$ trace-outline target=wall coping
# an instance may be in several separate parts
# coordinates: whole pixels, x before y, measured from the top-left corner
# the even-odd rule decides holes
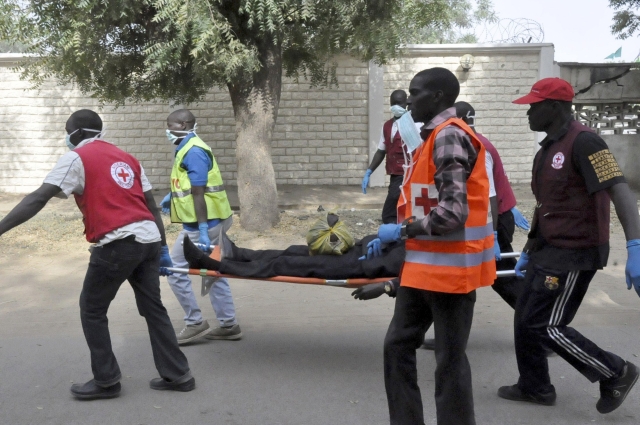
[[[37,56],[33,54],[15,53],[0,53],[0,67],[13,66],[18,64],[22,60],[26,58],[34,58]]]
[[[414,55],[429,53],[441,54],[481,53],[500,53],[507,54],[530,53],[537,53],[546,47],[554,47],[553,43],[479,43],[477,44],[409,44],[403,47],[405,54]]]

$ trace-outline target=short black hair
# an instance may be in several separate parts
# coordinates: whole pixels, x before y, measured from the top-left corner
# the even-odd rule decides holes
[[[101,131],[103,127],[102,121],[99,115],[95,112],[91,110],[87,109],[82,109],[75,112],[70,116],[69,120],[74,130],[82,128],[94,130]]]
[[[396,90],[391,93],[390,98],[390,104],[393,105],[397,103],[398,101],[402,102],[406,102],[407,100],[407,93],[403,90]]]
[[[465,118],[469,115],[475,116],[475,109],[468,103],[463,101],[459,101],[454,104],[454,106],[456,109],[456,116],[459,118]]]
[[[442,91],[444,95],[443,100],[446,106],[451,107],[455,103],[460,91],[460,85],[458,80],[454,74],[448,69],[440,67],[434,67],[421,71],[416,74],[414,78],[419,77],[423,78],[427,81],[424,87],[433,90],[438,90]]]
[[[167,118],[180,122],[188,123],[193,125],[196,121],[196,118],[192,112],[187,109],[180,109],[172,112]]]

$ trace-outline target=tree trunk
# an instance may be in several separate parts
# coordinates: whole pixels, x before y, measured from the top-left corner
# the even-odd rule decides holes
[[[271,140],[277,117],[282,85],[282,68],[281,47],[272,43],[266,43],[259,47],[260,60],[262,65],[261,69],[250,78],[246,78],[243,82],[228,85],[234,111],[236,126],[236,140],[237,180],[240,205],[240,224],[245,230],[262,231],[274,226],[279,220],[279,213],[277,203],[277,191],[271,153]]]

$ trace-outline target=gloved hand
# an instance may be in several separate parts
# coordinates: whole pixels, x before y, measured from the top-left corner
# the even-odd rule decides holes
[[[530,260],[530,255],[524,252],[521,252],[521,254],[518,260],[514,269],[515,273],[515,275],[519,278],[524,278],[525,276],[523,272],[524,271],[525,271],[528,264]]]
[[[530,230],[530,225],[528,221],[515,206],[511,210],[511,211],[514,217],[515,225],[520,228],[524,230]]]
[[[160,251],[160,276],[166,276],[174,274],[166,269],[169,267],[174,267],[170,256],[168,246],[163,244]]]
[[[351,295],[356,299],[361,300],[369,300],[374,299],[379,297],[385,293],[385,281],[380,283],[374,283],[362,286],[353,291]]]
[[[630,291],[632,284],[637,294],[640,296],[640,239],[628,240],[627,245],[628,257],[626,265],[625,272],[627,287]]]
[[[365,195],[366,193],[366,189],[369,183],[369,179],[373,171],[371,169],[367,169],[365,173],[364,177],[362,181],[362,190]]]
[[[379,238],[377,238],[370,241],[367,245],[367,254],[360,257],[359,256],[359,260],[369,259],[382,256],[382,251],[381,242]]]
[[[498,241],[498,232],[496,231],[494,231],[494,244],[493,248],[496,262],[501,260],[501,256],[500,247]]]
[[[171,193],[168,193],[162,200],[160,204],[160,205],[162,209],[162,213],[166,214],[170,214],[171,197]]]
[[[388,243],[401,240],[401,224],[384,224],[379,227],[378,232],[378,237],[382,243]]]
[[[201,246],[197,246],[201,249],[206,252],[206,251],[210,251],[210,247],[211,243],[208,232],[209,232],[209,230],[208,223],[204,222],[206,223],[199,223],[198,227],[199,229],[199,238],[198,243],[202,245]]]

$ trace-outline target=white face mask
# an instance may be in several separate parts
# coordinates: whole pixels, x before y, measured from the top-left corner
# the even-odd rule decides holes
[[[394,117],[398,118],[400,117],[408,111],[404,108],[398,105],[394,105],[390,107],[390,111],[393,113]]]
[[[65,142],[67,146],[70,150],[74,150],[76,146],[71,143],[70,138],[73,134],[80,130],[81,129],[77,129],[71,133],[67,134],[65,138]],[[82,130],[93,132],[97,133],[94,137],[87,139],[82,140],[80,143],[84,142],[85,140],[94,139],[98,137],[99,136],[103,135],[104,131],[100,131],[93,129],[82,128]]]
[[[168,141],[172,144],[178,144],[177,142],[185,137],[190,133],[192,133],[196,134],[197,124],[198,123],[195,123],[193,129],[189,130],[172,130],[166,129],[166,134]],[[178,136],[172,133],[184,134],[184,136]]]
[[[413,119],[412,118],[411,113],[405,113],[397,120],[398,130],[402,139],[406,146],[409,153],[413,152],[423,143],[423,139],[422,139]]]

